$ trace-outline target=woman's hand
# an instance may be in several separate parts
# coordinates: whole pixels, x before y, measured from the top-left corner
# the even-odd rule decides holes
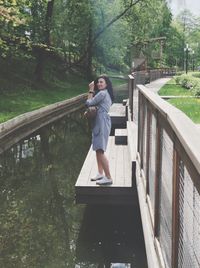
[[[94,93],[94,81],[92,81],[89,85],[89,91],[93,91]]]

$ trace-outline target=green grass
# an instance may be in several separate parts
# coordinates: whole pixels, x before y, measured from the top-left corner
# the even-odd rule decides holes
[[[169,102],[170,103],[177,108],[183,112],[195,123],[200,123],[200,99],[194,98],[178,98],[174,99],[170,99]],[[191,97],[192,93],[190,91],[184,88],[179,85],[176,85],[175,80],[173,77],[168,83],[163,86],[159,92],[159,95],[166,96],[186,96],[190,95]]]
[[[172,79],[159,90],[158,94],[162,96],[190,96],[192,95],[190,91],[184,88],[179,85],[176,85],[175,80],[174,78]]]
[[[200,125],[200,99],[192,98],[185,98],[183,99],[173,99],[169,100],[169,103],[176,107],[186,114],[194,123],[199,123]]]
[[[190,72],[191,75],[197,78],[200,78],[200,72]]]
[[[88,82],[78,75],[72,74],[67,75],[59,69],[59,65],[55,64],[55,62],[48,62],[45,74],[45,81],[41,83],[34,81],[33,74],[35,63],[33,60],[22,60],[16,59],[11,61],[2,61],[0,65],[1,72],[0,75],[0,92],[1,96],[0,101],[0,123],[4,122],[20,114],[34,110],[59,101],[64,100],[88,91]]]
[[[54,60],[46,60],[45,65],[44,81],[39,83],[34,80],[34,71],[36,63],[34,59],[24,59],[16,58],[7,60],[1,58],[0,65],[0,92],[1,96],[0,101],[0,123],[4,122],[23,113],[31,111],[59,101],[67,99],[88,91],[88,83],[77,71],[72,74],[66,74],[63,70],[61,63],[59,63]],[[119,85],[126,84],[126,80],[115,78],[111,78],[114,87]],[[116,71],[112,71],[108,70],[108,75],[124,75]]]
[[[111,80],[113,87],[122,85],[127,84],[127,81],[122,79],[115,78],[111,78]]]

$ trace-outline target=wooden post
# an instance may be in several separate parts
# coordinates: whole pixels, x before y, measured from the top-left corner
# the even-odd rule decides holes
[[[141,104],[140,106],[141,102],[141,94],[139,90],[138,92],[138,134],[137,132],[138,136],[137,151],[141,155],[140,145],[141,143],[141,136],[140,138],[141,129],[140,131],[141,125],[141,118],[140,114]]]
[[[131,119],[133,122],[133,104],[134,90],[134,80],[135,80],[133,76],[132,75],[131,82],[131,102],[132,108],[131,115]]]
[[[147,108],[147,134],[146,151],[146,175],[145,173],[146,181],[146,194],[149,194],[149,164],[150,160],[149,162],[150,154],[150,135],[151,121],[152,115],[150,111],[151,110]]]
[[[140,100],[141,98],[140,107],[141,105],[140,109],[142,109],[142,117],[140,119],[140,145],[141,145],[140,149],[141,165],[141,169],[143,169],[143,161],[144,163],[143,159],[144,161],[143,157],[144,145],[144,135],[145,119],[145,102],[144,104],[145,99],[143,95],[141,93],[140,98],[141,96]]]
[[[129,75],[129,101],[131,116],[131,120],[133,120],[133,97],[134,93],[133,95],[134,89],[134,77],[131,75]]]
[[[155,196],[154,215],[154,234],[157,238],[159,235],[159,223],[160,219],[159,215],[160,197],[160,184],[161,166],[162,161],[161,156],[161,128],[160,128],[158,115],[157,114],[157,118],[156,137],[156,162],[155,187]]]
[[[180,177],[180,173],[179,169],[180,163],[180,158],[175,148],[174,147],[173,154],[173,193],[172,212],[172,268],[178,268],[178,253],[179,233],[179,228],[180,224],[179,217],[179,193]]]

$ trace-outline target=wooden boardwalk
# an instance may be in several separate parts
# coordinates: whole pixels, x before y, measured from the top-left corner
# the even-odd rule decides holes
[[[109,113],[111,117],[113,131],[111,132],[115,136],[110,136],[109,139],[106,154],[109,160],[110,169],[113,182],[113,184],[108,186],[101,186],[97,185],[95,181],[91,181],[91,178],[95,176],[97,172],[96,154],[92,149],[92,147],[90,148],[83,165],[76,183],[75,186],[76,203],[95,204],[133,204],[137,199],[135,181],[136,183],[135,172],[135,160],[130,152],[135,150],[129,148],[133,144],[130,140],[128,144],[128,139],[129,125],[127,122],[127,106],[119,103],[114,103],[111,108]],[[135,142],[133,146],[136,146]]]
[[[113,181],[113,184],[109,186],[100,186],[96,185],[96,182],[90,181],[91,177],[95,176],[97,172],[97,167],[95,153],[91,147],[86,158],[83,166],[75,186],[76,198],[76,203],[83,203],[92,204],[101,203],[99,204],[108,203],[113,204],[134,203],[134,197],[136,194],[136,189],[133,185],[132,167],[132,163],[129,156],[128,145],[115,145],[115,137],[110,136],[109,139],[108,146],[106,154],[109,160],[111,173]]]
[[[109,114],[111,118],[112,123],[112,127],[117,128],[126,128],[127,114],[126,106],[120,103],[115,103],[111,106]]]

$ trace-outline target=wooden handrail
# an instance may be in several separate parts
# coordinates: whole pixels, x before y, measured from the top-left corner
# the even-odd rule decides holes
[[[163,100],[156,94],[152,92],[145,87],[141,85],[138,85],[138,88],[141,92],[148,100],[166,119],[170,125],[179,140],[198,171],[200,174],[200,148],[199,135],[199,131],[194,123],[185,114],[175,107]]]
[[[167,267],[178,268],[180,259],[184,262],[187,262],[184,256],[189,256],[195,262],[196,247],[192,242],[190,245],[185,237],[189,236],[193,237],[199,231],[193,228],[198,228],[198,212],[196,209],[200,201],[200,154],[199,131],[194,123],[182,112],[175,107],[165,101],[159,96],[142,85],[138,85],[137,88],[139,93],[138,130],[138,156],[137,160],[139,172],[138,173],[137,181],[143,181],[146,202],[148,205],[148,210],[151,220],[148,224],[152,224],[152,228],[154,244],[160,251],[165,264],[163,267]],[[184,251],[187,250],[187,255]]]

